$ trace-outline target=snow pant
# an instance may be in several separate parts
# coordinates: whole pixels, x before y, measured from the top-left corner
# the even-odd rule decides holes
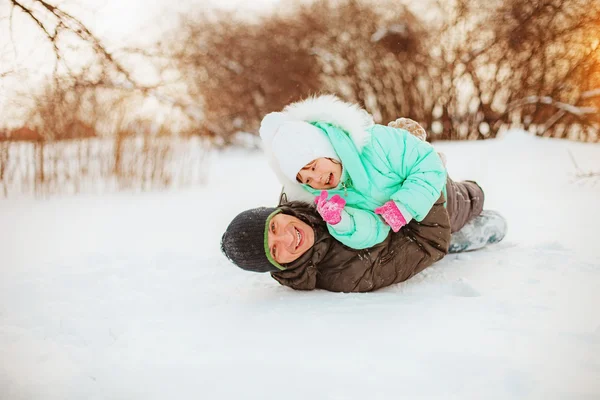
[[[484,201],[484,193],[480,186],[475,181],[469,181],[455,182],[448,176],[446,187],[446,200],[447,198],[446,208],[449,215],[451,228],[452,233],[459,231],[462,227],[482,212]]]

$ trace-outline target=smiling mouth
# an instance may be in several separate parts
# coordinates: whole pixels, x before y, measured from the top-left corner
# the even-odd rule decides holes
[[[303,242],[303,235],[301,231],[295,227],[294,228],[296,234],[296,238],[297,238],[295,250],[296,250],[300,247]]]
[[[330,173],[325,183],[325,185],[329,185],[333,179],[333,175],[334,174]]]

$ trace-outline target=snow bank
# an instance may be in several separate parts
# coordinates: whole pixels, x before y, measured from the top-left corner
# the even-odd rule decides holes
[[[121,194],[100,197],[84,196],[40,200],[0,200],[0,398],[8,400],[109,399],[145,400],[171,398],[227,399],[600,399],[600,260],[597,229],[600,224],[600,184],[576,181],[569,150],[582,168],[600,169],[600,146],[536,138],[514,131],[495,141],[435,144],[448,155],[449,169],[455,179],[477,179],[486,191],[487,207],[501,211],[509,220],[509,234],[503,243],[477,252],[449,256],[407,282],[371,294],[335,294],[322,291],[298,292],[280,286],[268,276],[240,271],[219,254],[219,238],[232,217],[245,208],[274,203],[280,191],[261,154],[233,150],[214,155],[208,186],[173,193]]]

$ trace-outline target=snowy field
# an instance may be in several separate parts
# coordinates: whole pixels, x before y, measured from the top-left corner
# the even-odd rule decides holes
[[[248,207],[274,204],[280,191],[261,154],[230,151],[212,156],[209,185],[179,192],[53,198],[48,200],[16,199],[0,200],[0,400],[309,399],[600,399],[600,182],[577,181],[569,150],[583,170],[600,170],[600,145],[540,139],[512,131],[501,139],[484,142],[435,144],[447,154],[449,171],[455,179],[477,179],[486,192],[486,207],[502,212],[509,221],[509,233],[503,243],[477,252],[449,256],[407,282],[371,294],[336,294],[323,291],[297,292],[281,286],[269,276],[244,272],[231,264],[220,254],[219,238],[232,217]]]

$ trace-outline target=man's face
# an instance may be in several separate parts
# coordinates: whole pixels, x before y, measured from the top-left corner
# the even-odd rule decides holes
[[[314,245],[314,230],[308,224],[293,216],[280,213],[274,216],[269,223],[268,232],[268,245],[271,256],[278,264],[285,264],[293,262],[301,256]]]
[[[308,164],[300,170],[296,177],[299,182],[308,185],[314,189],[323,190],[335,188],[340,182],[342,171],[342,165],[328,158],[318,158]]]

